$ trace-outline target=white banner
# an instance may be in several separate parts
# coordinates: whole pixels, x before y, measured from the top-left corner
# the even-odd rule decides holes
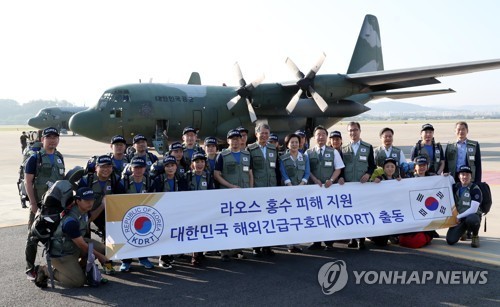
[[[322,188],[316,185],[285,187],[178,192],[143,194],[127,194],[106,196],[106,237],[107,256],[112,259],[118,259],[218,250],[267,246],[378,236],[444,228],[454,225],[452,210],[454,206],[450,177],[433,176],[429,177],[384,181],[377,183],[349,183]]]

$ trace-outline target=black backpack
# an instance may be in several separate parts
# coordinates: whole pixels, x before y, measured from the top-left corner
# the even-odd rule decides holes
[[[50,242],[50,240],[57,228],[60,222],[63,213],[68,210],[70,205],[73,201],[73,184],[68,180],[58,180],[50,187],[48,191],[44,194],[41,207],[38,211],[31,228],[31,235],[35,237],[44,245]]]
[[[482,201],[480,205],[481,212],[485,215],[490,211],[492,204],[492,198],[491,191],[489,185],[485,182],[479,182],[481,183],[477,183],[477,184],[480,189],[482,193]]]

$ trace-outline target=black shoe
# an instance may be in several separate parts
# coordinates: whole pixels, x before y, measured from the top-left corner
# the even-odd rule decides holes
[[[274,256],[275,254],[275,252],[269,247],[263,247],[262,249],[262,253],[265,255],[270,256]]]
[[[258,258],[262,258],[263,257],[263,253],[260,248],[257,249],[256,247],[254,250],[253,248],[253,253],[254,257]]]
[[[319,242],[315,242],[309,246],[308,249],[309,250],[319,250],[323,249],[321,243]]]
[[[47,282],[48,278],[48,276],[45,272],[42,266],[37,265],[35,268],[36,273],[35,284],[37,287],[42,288],[47,288],[48,284]]]
[[[467,232],[466,236],[468,240],[471,240],[473,238],[472,233],[471,231],[467,231]]]
[[[359,250],[363,250],[366,249],[365,242],[365,238],[361,238],[360,240],[359,238],[359,244],[358,248]]]
[[[288,249],[288,252],[291,253],[302,253],[302,249],[298,247],[294,246],[293,247]]]
[[[351,239],[351,241],[346,245],[350,248],[358,248],[358,243],[356,239]]]
[[[224,262],[228,262],[230,261],[230,257],[228,255],[225,255],[221,256],[221,261]]]
[[[233,254],[233,257],[239,259],[246,259],[246,257],[242,252],[238,252],[240,253]]]

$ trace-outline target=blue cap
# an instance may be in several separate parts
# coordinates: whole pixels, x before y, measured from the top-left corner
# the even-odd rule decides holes
[[[147,143],[147,139],[144,135],[140,134],[138,134],[134,136],[133,139],[133,144],[134,144],[142,140],[146,141]]]
[[[271,133],[269,137],[269,141],[279,142],[279,139],[277,135],[273,133]]]
[[[329,138],[338,137],[342,139],[342,136],[340,131],[333,131],[331,132],[330,133]]]
[[[174,156],[168,155],[163,158],[163,165],[166,166],[168,164],[172,164],[170,163],[177,164],[176,158]]]
[[[102,155],[97,158],[97,163],[95,164],[99,166],[102,165],[112,165],[112,161],[110,156],[106,155]]]
[[[197,152],[193,154],[191,160],[194,161],[200,159],[207,160],[207,158],[205,154],[198,152]]]
[[[111,144],[119,143],[123,143],[126,144],[126,141],[124,137],[120,135],[116,135],[111,138]]]
[[[194,127],[189,126],[187,128],[186,126],[183,130],[183,133],[182,134],[184,135],[190,132],[192,132],[196,134],[196,132],[197,134],[196,129],[192,128]]]
[[[180,149],[183,149],[183,147],[182,143],[178,142],[173,142],[175,143],[170,144],[169,149],[169,151]]]
[[[397,166],[397,161],[393,158],[390,157],[385,159],[383,164],[384,166],[388,163],[392,163]]]
[[[296,130],[294,134],[298,135],[300,137],[306,137],[306,135],[304,131],[302,130]]]
[[[241,134],[239,130],[235,129],[231,130],[227,133],[227,139],[229,139],[235,137],[241,137]]]
[[[130,163],[131,167],[146,167],[146,162],[144,158],[140,157],[133,157]]]
[[[212,136],[205,138],[204,143],[206,145],[217,145],[217,139],[214,137],[210,137]]]
[[[428,159],[424,156],[417,156],[414,161],[417,165],[429,164],[428,163]]]
[[[428,123],[423,125],[422,126],[421,132],[424,131],[429,130],[434,131],[434,129],[432,125]]]
[[[249,130],[242,126],[239,127],[234,130],[236,130],[240,132],[241,135],[241,132],[244,132],[248,134]]]
[[[59,136],[59,132],[57,128],[52,127],[48,127],[43,130],[42,136],[45,137],[50,135],[54,135]]]
[[[470,167],[466,165],[461,165],[463,166],[460,166],[457,173],[461,173],[463,172],[472,174],[472,171]]]
[[[82,187],[77,190],[75,197],[76,199],[87,200],[94,200],[94,194],[93,190],[87,187]]]

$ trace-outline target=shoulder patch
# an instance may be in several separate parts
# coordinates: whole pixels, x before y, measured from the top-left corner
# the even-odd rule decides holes
[[[253,150],[260,147],[259,146],[257,143],[253,143],[247,146],[248,151],[249,150]]]

